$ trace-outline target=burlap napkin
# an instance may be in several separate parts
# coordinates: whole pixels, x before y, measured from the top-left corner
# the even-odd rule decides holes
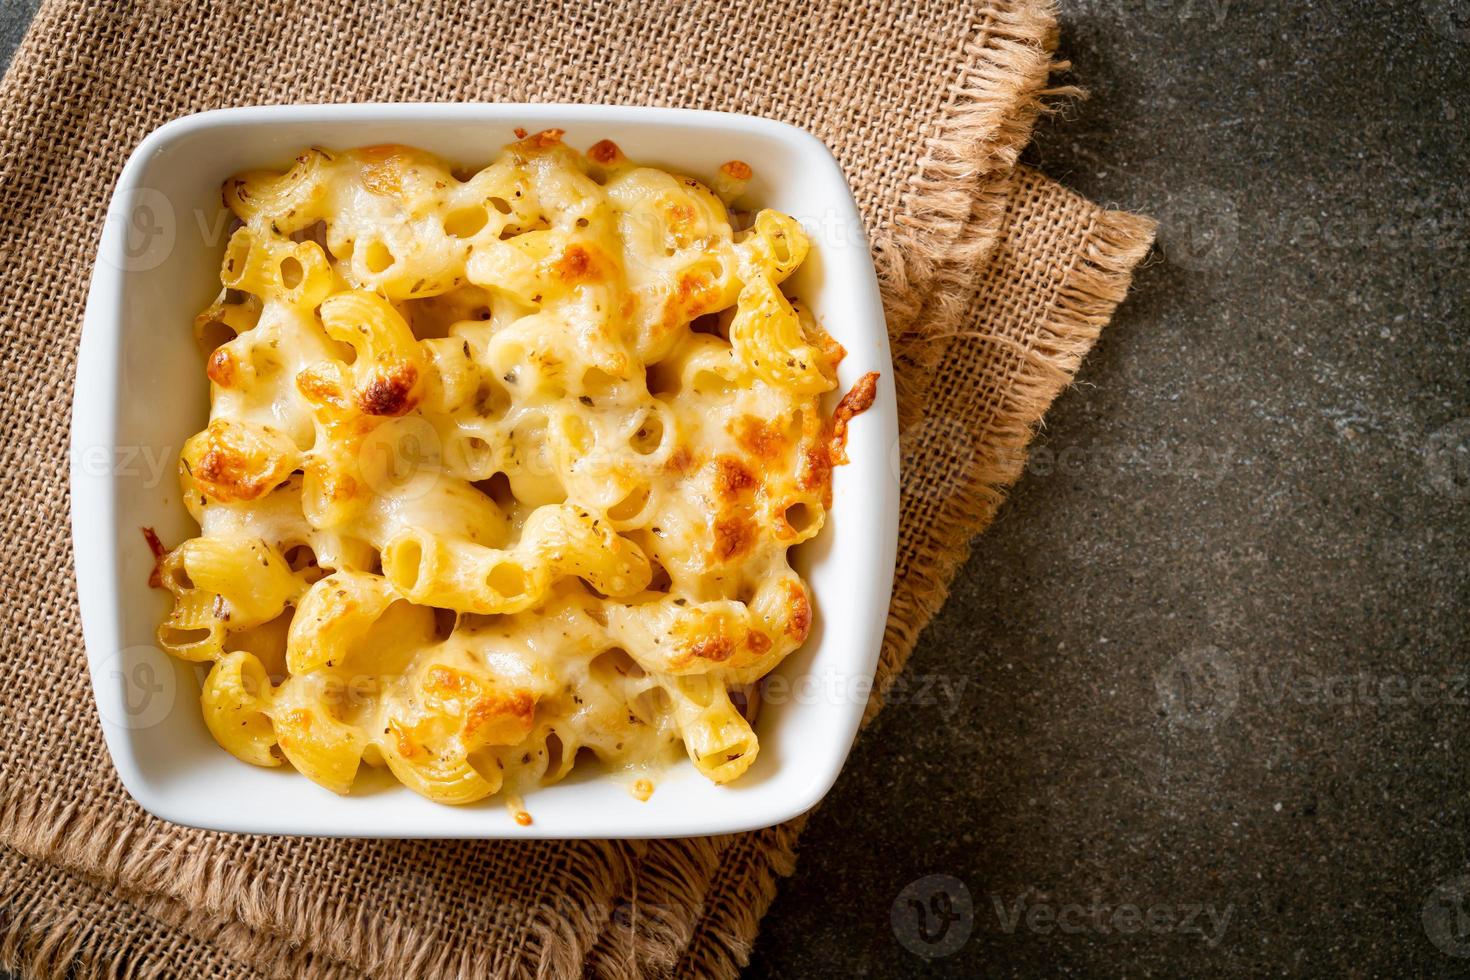
[[[1109,318],[1153,234],[1150,221],[1096,207],[1014,162],[1047,96],[1055,27],[1049,3],[1020,0],[879,0],[863,3],[748,0],[638,0],[626,4],[493,2],[453,11],[401,0],[362,4],[155,0],[137,4],[46,2],[3,82],[0,220],[5,224],[0,439],[7,621],[0,652],[0,962],[33,975],[476,977],[486,975],[733,975],[744,961],[779,876],[790,871],[801,820],[760,832],[709,839],[644,842],[393,842],[236,837],[186,830],[149,818],[127,798],[110,767],[91,702],[72,582],[66,511],[68,412],[77,333],[104,205],[127,152],[151,129],[176,115],[217,106],[298,101],[477,100],[637,103],[714,108],[766,115],[810,128],[832,148],[852,181],[879,263],[901,390],[903,506],[897,582],[880,669],[880,688],[892,680],[945,595],[950,576],[1020,470],[1032,429]]]

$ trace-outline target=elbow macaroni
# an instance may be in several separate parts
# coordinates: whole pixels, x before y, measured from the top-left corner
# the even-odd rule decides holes
[[[303,153],[287,172],[248,172],[227,182],[222,196],[238,221],[223,258],[221,297],[195,321],[212,385],[210,425],[184,445],[179,469],[187,503],[202,532],[160,559],[159,580],[175,599],[158,641],[179,658],[212,663],[201,698],[206,724],[221,746],[253,765],[290,765],[332,791],[348,793],[361,764],[386,768],[409,788],[441,803],[462,803],[563,778],[584,750],[612,765],[650,764],[680,746],[703,775],[720,784],[741,776],[760,750],[745,701],[730,692],[758,681],[805,641],[813,619],[810,598],[786,553],[821,530],[841,449],[818,401],[835,387],[841,347],[779,286],[805,259],[810,243],[793,218],[762,210],[740,231],[721,197],[696,180],[633,164],[607,140],[579,155],[554,130],[523,138],[482,171],[461,175],[425,152],[399,146]],[[742,193],[750,168],[732,160],[714,183],[728,197]]]

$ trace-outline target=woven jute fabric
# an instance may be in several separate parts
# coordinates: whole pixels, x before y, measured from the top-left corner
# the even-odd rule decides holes
[[[854,186],[879,268],[899,380],[903,493],[897,580],[870,717],[945,595],[950,578],[1021,468],[1030,434],[1120,301],[1153,233],[1148,220],[1098,208],[1015,162],[1040,111],[1066,90],[1052,87],[1055,22],[1049,3],[1024,0],[726,0],[448,4],[153,0],[135,4],[50,1],[41,9],[0,90],[0,206],[5,274],[0,277],[0,448],[6,624],[0,645],[0,962],[28,975],[237,977],[732,976],[744,962],[780,875],[790,872],[802,820],[747,835],[649,842],[437,842],[264,838],[191,831],[148,817],[125,794],[110,765],[91,698],[72,582],[66,491],[69,398],[89,269],[111,188],[129,151],[159,123],[189,112],[230,105],[333,101],[559,101],[704,107],[765,115],[809,128],[831,147]],[[186,325],[158,324],[163,344]]]

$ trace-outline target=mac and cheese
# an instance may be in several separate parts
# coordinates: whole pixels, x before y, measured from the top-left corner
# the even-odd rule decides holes
[[[175,656],[211,664],[202,697],[205,722],[222,747],[257,766],[291,765],[319,784],[345,794],[365,761],[433,800],[460,804],[564,777],[584,750],[615,766],[652,763],[680,744],[702,774],[719,783],[738,778],[757,756],[753,685],[805,641],[814,619],[810,593],[787,561],[788,549],[821,532],[848,417],[872,402],[874,375],[865,376],[829,418],[818,403],[834,386],[842,349],[780,285],[805,259],[810,243],[795,220],[767,209],[736,227],[722,197],[697,180],[633,164],[607,140],[577,154],[553,130],[520,139],[489,167],[466,174],[405,145],[303,153],[287,172],[247,172],[225,183],[223,201],[238,220],[223,258],[221,295],[196,321],[212,386],[210,423],[184,446],[180,466],[186,501],[202,532],[162,556],[156,573],[175,601],[158,639]],[[741,193],[751,170],[732,160],[713,183],[728,200]]]

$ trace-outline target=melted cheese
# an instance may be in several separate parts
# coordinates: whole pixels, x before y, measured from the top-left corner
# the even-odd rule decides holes
[[[222,267],[223,293],[195,324],[210,353],[211,424],[184,447],[180,478],[201,532],[162,559],[159,579],[177,598],[159,641],[180,657],[214,662],[202,699],[207,723],[222,746],[255,765],[290,764],[327,788],[348,793],[361,763],[387,767],[413,791],[452,804],[563,778],[583,751],[637,773],[681,747],[709,779],[728,782],[748,769],[760,745],[730,690],[747,689],[804,642],[813,617],[806,587],[787,562],[789,548],[819,533],[830,498],[832,421],[821,416],[817,400],[833,387],[841,349],[779,286],[807,255],[808,241],[794,220],[766,210],[738,232],[722,199],[697,180],[632,164],[607,140],[581,156],[550,130],[512,144],[490,167],[458,176],[430,154],[400,146],[305,151],[289,171],[245,173],[225,183],[224,200],[239,220]],[[750,168],[732,160],[715,185],[738,194]]]

